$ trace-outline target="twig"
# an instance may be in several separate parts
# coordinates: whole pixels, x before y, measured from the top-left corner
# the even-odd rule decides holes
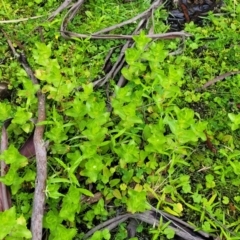
[[[17,53],[11,41],[8,36],[5,32],[5,30],[4,32],[2,28],[1,30],[2,32],[7,41],[8,44],[12,52],[14,57],[18,59],[20,55]]]
[[[134,35],[127,35],[107,34],[103,34],[111,31],[121,27],[125,25],[133,23],[140,19],[146,19],[150,17],[153,11],[154,10],[162,4],[162,0],[157,0],[153,3],[152,4],[149,9],[146,10],[133,18],[116,25],[106,28],[91,34],[82,34],[69,31],[67,31],[67,27],[68,23],[72,20],[81,6],[83,4],[84,0],[79,0],[74,4],[66,14],[64,17],[60,28],[61,36],[66,39],[79,38],[101,39],[133,39]],[[171,33],[155,34],[150,34],[146,35],[147,37],[155,39],[171,39],[180,37],[184,37],[191,36],[190,34],[182,32],[175,32]]]
[[[109,72],[105,77],[100,83],[100,84],[97,85],[102,86],[108,81],[108,80],[115,77],[115,74],[114,73],[117,67],[120,65],[122,66],[124,63],[124,54],[126,50],[128,47],[129,42],[128,42],[122,47],[120,55],[118,59]],[[95,84],[94,86],[96,86]]]
[[[64,17],[61,24],[60,31],[61,32],[66,30],[68,22],[72,20],[76,14],[78,10],[81,6],[83,4],[84,0],[80,0],[74,4],[69,10]]]
[[[233,71],[220,75],[217,77],[209,81],[200,88],[205,89],[210,86],[216,83],[217,82],[222,80],[226,78],[227,77],[231,76],[232,75],[240,74],[240,71]]]
[[[104,228],[109,230],[110,231],[116,227],[121,223],[129,219],[137,219],[145,223],[147,223],[153,226],[158,225],[159,225],[159,216],[155,213],[160,213],[164,219],[165,222],[170,220],[171,224],[171,225],[169,225],[170,228],[174,230],[176,235],[186,240],[203,240],[205,239],[199,236],[199,232],[194,232],[193,228],[188,229],[188,231],[183,228],[180,224],[176,223],[175,224],[173,220],[167,218],[163,212],[161,211],[149,210],[151,211],[146,211],[142,213],[129,214],[125,214],[111,219],[105,222],[100,224],[89,231],[89,232],[84,235],[83,239],[85,239],[89,237],[95,232]],[[183,224],[188,227],[191,226],[186,223]],[[208,235],[206,234],[206,236],[210,236]],[[175,226],[172,225],[173,223]]]
[[[11,203],[10,194],[5,184],[4,183],[0,183],[0,211],[4,211],[10,208],[11,207]],[[5,121],[2,127],[1,142],[1,153],[2,153],[7,149],[8,145],[8,141],[7,128],[10,123],[11,123],[11,119]],[[7,166],[3,159],[2,161],[1,159],[1,177],[5,176],[6,174],[6,168]]]
[[[94,87],[99,86],[103,86],[110,78],[114,78],[120,70],[124,64],[125,62],[125,57],[124,57],[126,49],[128,49],[131,43],[131,42],[129,39],[123,46],[120,52],[119,56],[117,60],[105,77],[95,81],[96,82],[93,82]],[[137,27],[134,32],[136,34],[142,26],[144,24],[145,20],[142,19],[139,23]],[[114,51],[110,50],[111,53]],[[110,59],[110,56],[109,57]]]
[[[174,216],[162,211],[157,209],[152,206],[151,205],[151,209],[154,211],[155,211],[165,218],[169,221],[172,221],[173,225],[174,224],[178,223],[184,226],[193,230],[194,230],[194,227],[185,222],[178,218]],[[198,233],[204,237],[207,238],[211,237],[210,236],[209,234],[202,231],[197,231],[197,233]],[[178,227],[177,224],[176,227]]]
[[[72,0],[66,0],[53,12],[52,12],[48,18],[49,21],[51,21],[61,12],[68,7],[69,7],[70,3],[71,5]]]
[[[34,197],[33,202],[33,208],[31,220],[31,224],[32,240],[42,240],[42,223],[44,211],[45,199],[46,198],[45,193],[47,174],[47,153],[45,145],[43,139],[44,130],[44,126],[42,125],[39,126],[37,125],[34,132],[34,146],[36,154],[37,175],[35,185]],[[3,31],[4,35],[7,39],[9,45],[12,50],[14,55],[22,65],[29,77],[33,83],[33,84],[38,85],[39,83],[38,79],[35,77],[34,73],[29,64],[26,57],[23,53],[19,54],[16,51],[11,41]],[[44,121],[46,117],[45,100],[45,95],[39,89],[37,94],[38,100],[38,119],[37,123]]]
[[[136,220],[137,219],[131,219],[128,224],[127,226],[128,238],[132,238],[135,237],[137,229],[138,223]]]
[[[182,228],[180,225],[175,223],[176,227],[169,225],[169,229],[170,228],[174,231],[176,235],[184,239],[185,240],[205,240],[201,237],[197,236],[193,233],[191,233]],[[155,214],[155,212],[153,211],[147,211],[143,213],[134,214],[134,218],[142,221],[149,224],[154,225],[159,225],[159,222],[158,217],[154,216]],[[172,223],[174,222],[170,220],[171,224]]]
[[[90,236],[95,232],[104,228],[107,228],[109,231],[115,228],[116,226],[125,221],[130,217],[133,215],[131,214],[124,214],[108,220],[98,225],[92,229],[87,233],[84,235],[83,239],[87,239]]]
[[[40,16],[28,17],[30,18],[24,18],[12,20],[4,20],[0,21],[0,24],[3,24],[16,23],[24,21],[28,21],[28,20],[40,18],[45,16],[41,15],[38,15]]]
[[[89,34],[91,35],[84,34],[80,34],[67,31],[61,31],[62,36],[66,39],[79,38],[99,39],[134,39],[132,38],[139,35],[135,34],[131,35],[127,35],[107,34],[97,35]],[[154,39],[173,39],[177,38],[188,37],[192,36],[191,34],[183,32],[167,32],[169,33],[153,34],[149,34],[145,36]]]
[[[153,3],[152,4],[148,9],[134,17],[121,23],[115,25],[104,29],[94,33],[93,35],[98,35],[109,32],[126,25],[136,22],[136,21],[145,18],[149,18],[147,17],[151,16],[153,10],[157,9],[162,3],[162,0],[158,0]]]
[[[39,83],[37,79],[34,74],[34,73],[29,64],[26,57],[22,52],[21,54],[20,54],[18,59],[21,64],[25,70],[31,80],[33,84],[38,85]]]
[[[204,132],[206,136],[206,145],[210,151],[214,153],[215,155],[217,152],[217,150],[213,144],[209,136],[205,130]]]
[[[37,172],[37,176],[35,186],[34,198],[33,203],[33,210],[31,220],[31,224],[32,240],[42,240],[42,223],[44,211],[45,199],[46,198],[45,193],[47,174],[47,153],[45,145],[43,139],[44,129],[44,125],[37,125],[34,134],[34,145],[36,153]],[[44,121],[46,117],[45,108],[45,96],[39,89],[38,94],[38,123]]]

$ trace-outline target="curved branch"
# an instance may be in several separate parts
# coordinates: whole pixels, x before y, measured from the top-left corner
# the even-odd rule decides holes
[[[51,21],[60,13],[71,4],[72,0],[66,0],[53,12],[52,12],[48,18],[49,21]]]

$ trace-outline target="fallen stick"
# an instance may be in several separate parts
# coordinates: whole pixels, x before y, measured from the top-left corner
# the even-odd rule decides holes
[[[34,146],[36,154],[36,168],[37,174],[35,184],[35,189],[34,194],[32,215],[31,220],[31,224],[32,240],[42,240],[42,224],[46,197],[45,193],[47,174],[47,152],[45,144],[43,140],[44,129],[44,125],[36,125],[34,133]],[[26,57],[23,53],[17,53],[11,41],[7,35],[4,31],[2,31],[7,40],[8,43],[14,55],[23,67],[29,77],[33,83],[33,84],[38,85],[39,83],[38,79],[35,77],[34,73],[29,64]],[[37,124],[45,120],[46,119],[45,98],[45,94],[42,93],[40,88],[37,93],[38,101],[38,119]]]
[[[240,71],[232,71],[227,73],[217,76],[219,77],[216,77],[213,79],[209,81],[200,88],[205,89],[210,86],[214,84],[219,81],[223,80],[227,77],[231,76],[232,75],[240,74]]]
[[[11,202],[10,193],[7,187],[4,183],[0,183],[0,211],[4,211],[10,208],[11,206]],[[11,123],[11,119],[5,121],[2,127],[1,142],[1,153],[3,153],[8,147],[8,139],[7,128],[10,123]],[[3,159],[1,159],[1,177],[5,176],[6,174],[6,170],[7,166]]]

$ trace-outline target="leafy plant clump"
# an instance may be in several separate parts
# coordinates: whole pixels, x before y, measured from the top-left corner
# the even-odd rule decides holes
[[[45,239],[84,239],[85,234],[94,227],[120,214],[129,213],[142,213],[155,207],[167,213],[182,219],[199,230],[224,239],[239,239],[239,166],[239,129],[240,125],[239,108],[239,74],[234,74],[240,70],[239,19],[240,8],[236,3],[228,1],[224,7],[225,15],[217,15],[210,13],[204,19],[201,27],[191,23],[186,24],[185,30],[193,36],[182,40],[151,40],[142,30],[138,36],[133,37],[133,46],[125,51],[125,65],[120,72],[127,81],[121,88],[112,78],[105,87],[96,88],[92,82],[104,73],[101,68],[106,54],[115,44],[122,45],[121,41],[89,40],[63,41],[57,31],[60,20],[59,16],[52,22],[38,20],[16,23],[4,26],[5,35],[12,39],[15,48],[25,52],[39,84],[33,84],[17,60],[12,57],[6,42],[0,45],[2,55],[0,75],[2,82],[7,83],[11,96],[0,101],[0,119],[3,133],[7,131],[9,147],[1,153],[1,161],[7,163],[6,174],[0,177],[0,181],[11,189],[12,208],[0,213],[0,239],[31,239],[30,223],[36,176],[36,160],[30,152],[26,155],[22,151],[27,139],[31,142],[32,133],[37,126],[45,126],[44,143],[47,149],[47,174],[45,194],[46,198],[43,221]],[[150,1],[145,1],[141,4],[132,2],[121,4],[111,0],[98,2],[89,1],[83,10],[84,14],[75,19],[69,28],[74,29],[82,20],[81,31],[94,32],[108,25],[110,17],[116,23],[124,20],[129,12],[133,16],[150,5]],[[136,229],[136,236],[142,234],[154,239],[174,239],[175,234],[170,225],[161,218],[156,228],[140,224]],[[89,239],[127,239],[128,235],[126,223],[121,223],[114,233],[106,229],[92,233]],[[33,14],[47,14],[58,4],[55,0],[46,2],[40,1],[31,1],[25,6],[29,16]],[[46,120],[35,125],[38,109],[38,91],[46,95]],[[168,28],[159,16],[167,16],[165,10],[159,9],[155,16],[155,28],[166,32]],[[11,9],[9,4],[3,1],[2,16],[9,19],[16,18],[16,13]],[[225,78],[219,78],[216,83],[203,88],[204,84],[228,72],[234,72]],[[23,7],[26,1],[19,1],[15,9],[24,17]],[[131,26],[122,31],[132,31]],[[33,37],[25,40],[28,33]],[[5,125],[7,120],[11,122],[9,126]],[[35,30],[39,34],[32,34]]]

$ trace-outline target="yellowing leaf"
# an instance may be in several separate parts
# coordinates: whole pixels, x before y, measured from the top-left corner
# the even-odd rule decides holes
[[[183,210],[183,207],[181,203],[176,203],[178,204],[174,204],[173,208],[175,212],[178,212],[176,213],[181,214]]]
[[[180,217],[179,216],[181,215],[171,209],[170,207],[164,207],[164,209],[163,207],[164,211],[172,215]]]
[[[139,184],[136,184],[135,188],[133,189],[136,191],[141,192],[143,188],[143,186]]]
[[[120,185],[120,189],[122,190],[126,190],[127,189],[127,185],[123,183],[123,184]]]
[[[118,189],[114,189],[116,190],[113,190],[113,195],[118,199],[122,199],[122,197],[120,191]]]

